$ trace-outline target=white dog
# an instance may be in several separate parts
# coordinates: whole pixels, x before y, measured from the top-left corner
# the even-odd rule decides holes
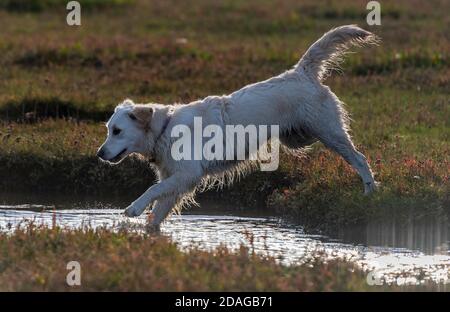
[[[213,181],[231,180],[234,175],[250,168],[249,161],[231,161],[191,160],[187,159],[175,160],[170,153],[175,139],[170,134],[174,127],[181,124],[193,128],[193,117],[202,117],[203,125],[218,125],[222,128],[226,125],[279,125],[280,142],[290,149],[301,149],[319,140],[327,147],[342,156],[358,173],[363,181],[366,195],[377,187],[373,175],[364,155],[357,151],[348,133],[348,118],[341,102],[322,81],[331,69],[335,67],[350,45],[377,44],[377,36],[354,25],[348,25],[333,29],[325,34],[309,48],[294,68],[268,80],[249,85],[229,95],[208,97],[185,105],[135,104],[130,100],[126,100],[115,108],[115,112],[107,123],[108,137],[97,153],[98,157],[111,163],[118,163],[131,153],[137,153],[150,160],[156,168],[160,182],[152,186],[125,210],[126,216],[139,216],[148,207],[154,204],[152,211],[152,224],[157,227],[166,217],[173,208],[178,207],[187,199],[191,199],[195,191]]]

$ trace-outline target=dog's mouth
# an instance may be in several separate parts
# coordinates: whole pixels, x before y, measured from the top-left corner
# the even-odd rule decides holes
[[[108,161],[112,163],[116,163],[120,161],[121,160],[123,155],[126,153],[127,149],[128,148],[125,148],[114,157],[109,160]]]

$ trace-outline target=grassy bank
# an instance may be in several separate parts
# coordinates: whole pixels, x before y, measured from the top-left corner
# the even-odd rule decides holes
[[[0,44],[0,143],[0,187],[4,190],[72,192],[97,194],[121,191],[132,199],[143,191],[155,178],[146,164],[131,159],[116,167],[109,167],[97,161],[94,155],[105,136],[104,122],[117,103],[126,97],[145,102],[186,102],[212,94],[224,94],[249,83],[268,78],[292,66],[307,47],[325,31],[334,26],[355,23],[375,32],[383,38],[382,46],[360,50],[344,63],[344,75],[335,75],[326,82],[347,105],[352,117],[353,137],[358,146],[367,156],[382,187],[374,196],[364,198],[359,177],[338,157],[317,143],[306,158],[298,159],[284,154],[278,172],[254,174],[225,192],[213,192],[206,195],[229,200],[235,206],[258,205],[282,214],[315,229],[328,231],[353,224],[361,224],[377,218],[419,218],[433,216],[448,217],[450,213],[449,153],[450,119],[448,89],[450,75],[448,21],[449,4],[444,1],[410,1],[382,2],[382,27],[368,27],[365,23],[366,1],[329,1],[326,6],[316,1],[287,0],[274,3],[267,1],[195,1],[195,5],[170,1],[110,1],[119,4],[121,9],[92,7],[83,12],[81,28],[65,26],[65,13],[54,7],[14,10],[0,2],[0,12],[4,35]]]
[[[388,286],[381,287],[369,286],[366,281],[366,274],[349,263],[338,261],[323,262],[313,258],[304,265],[283,266],[266,256],[257,255],[243,247],[234,252],[222,247],[209,252],[201,251],[195,248],[182,252],[167,237],[154,235],[141,235],[125,229],[116,233],[106,230],[99,230],[84,229],[72,230],[55,227],[51,228],[27,225],[9,235],[0,232],[0,291],[240,291],[334,291],[433,290],[435,286],[404,287]],[[69,271],[66,267],[70,261],[79,261],[81,269],[81,286],[67,286],[66,277]]]
[[[194,249],[182,253],[167,238],[158,236],[142,236],[125,231],[116,233],[105,230],[72,230],[40,228],[31,226],[17,231],[11,237],[0,233],[0,291],[36,291],[47,290],[60,291],[64,290],[153,291],[302,291],[365,290],[371,288],[365,284],[365,278],[363,272],[353,273],[352,265],[345,263],[314,263],[313,267],[303,266],[286,267],[279,265],[272,259],[255,255],[245,248],[234,253],[222,247],[210,253]],[[82,269],[82,286],[71,288],[66,283],[66,263],[75,260],[79,261]]]

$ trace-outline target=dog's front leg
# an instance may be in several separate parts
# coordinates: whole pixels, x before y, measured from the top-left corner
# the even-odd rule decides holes
[[[176,205],[179,200],[179,197],[174,195],[175,196],[166,197],[162,198],[162,197],[157,200],[151,212],[153,216],[152,215],[151,221],[151,225],[155,227],[158,227],[161,223],[163,221]]]
[[[177,195],[181,193],[185,193],[193,184],[193,180],[186,180],[186,175],[182,175],[174,174],[168,178],[152,186],[145,192],[136,200],[132,204],[126,208],[125,213],[128,217],[133,217],[141,215],[146,208],[152,203],[156,200],[161,197],[177,197]]]

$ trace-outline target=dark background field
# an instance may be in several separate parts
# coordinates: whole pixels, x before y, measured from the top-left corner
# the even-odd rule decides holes
[[[368,219],[446,217],[450,214],[449,157],[450,122],[449,105],[449,19],[450,3],[446,1],[382,1],[382,26],[368,27],[365,21],[367,1],[266,1],[218,1],[126,0],[82,1],[82,27],[69,27],[66,23],[65,1],[16,1],[0,0],[0,118],[0,189],[4,192],[29,192],[127,196],[131,201],[155,180],[147,164],[131,159],[113,169],[97,161],[94,153],[107,134],[103,124],[117,103],[127,97],[139,102],[184,103],[213,94],[226,94],[246,84],[267,78],[291,67],[308,47],[324,32],[335,26],[353,23],[379,34],[383,41],[379,47],[362,49],[348,57],[342,74],[335,74],[326,82],[347,105],[351,115],[354,140],[367,156],[383,187],[373,196],[364,198],[359,177],[338,157],[319,144],[315,145],[307,158],[299,159],[284,155],[280,170],[272,173],[256,173],[229,190],[204,195],[229,201],[236,209],[251,206],[277,213],[315,229],[328,230],[351,224],[364,224]]]

